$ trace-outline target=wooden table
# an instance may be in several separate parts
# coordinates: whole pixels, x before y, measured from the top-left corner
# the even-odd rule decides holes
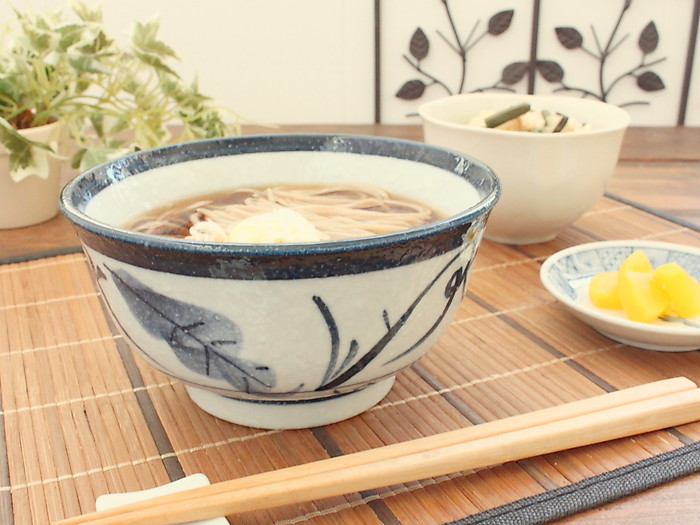
[[[646,211],[653,215],[667,218],[689,230],[700,231],[700,147],[700,128],[631,128],[626,135],[618,168],[608,188],[608,197]],[[558,523],[608,523],[623,524],[654,523],[658,525],[684,523],[700,523],[700,504],[697,499],[700,492],[700,474],[695,474],[653,489],[562,520]],[[60,215],[49,221],[32,227],[13,230],[0,230],[0,262],[20,261],[39,257],[43,254],[70,250],[79,244],[67,220]],[[277,129],[249,127],[243,130],[245,134],[291,132],[333,132],[388,136],[414,140],[422,140],[421,127],[380,125],[358,126],[326,126],[287,126]]]

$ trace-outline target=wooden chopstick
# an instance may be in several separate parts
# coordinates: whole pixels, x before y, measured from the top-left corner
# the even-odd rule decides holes
[[[512,461],[682,424],[700,419],[700,391],[692,381],[684,378],[674,378],[471,427],[348,455],[246,477],[64,520],[55,525],[134,525],[138,524],[167,525],[322,498]]]

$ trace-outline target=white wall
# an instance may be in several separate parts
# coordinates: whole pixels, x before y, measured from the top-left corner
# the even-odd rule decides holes
[[[248,119],[268,123],[369,123],[374,119],[374,56],[372,0],[201,0],[185,2],[174,0],[105,0],[103,4],[105,22],[112,36],[126,35],[129,31],[133,20],[146,20],[155,15],[160,15],[161,39],[175,49],[181,59],[176,70],[186,79],[198,77],[201,90]],[[54,0],[12,1],[20,9],[32,6],[37,9],[49,6],[64,6],[66,2]],[[9,2],[1,1],[0,20],[6,21],[14,18]]]
[[[608,82],[644,61],[654,63],[649,69],[663,80],[664,90],[641,90],[634,75],[627,75],[609,92],[609,103],[645,102],[628,106],[633,125],[700,125],[700,66],[687,67],[691,57],[697,63],[700,47],[691,51],[695,0],[633,0],[624,12],[625,0],[540,0],[538,17],[534,14],[534,0],[380,0],[380,74],[375,79],[375,0],[103,0],[107,28],[115,35],[126,35],[134,19],[145,20],[159,14],[161,21],[160,37],[177,51],[183,61],[176,68],[187,81],[198,74],[201,90],[249,120],[275,124],[371,124],[379,107],[381,123],[419,123],[415,114],[420,103],[446,95],[446,90],[433,83],[418,100],[406,100],[395,96],[401,85],[412,79],[431,80],[405,61],[412,33],[420,26],[430,41],[430,51],[420,66],[452,88],[459,84],[460,60],[451,48],[452,31],[446,11],[449,5],[455,27],[464,41],[473,29],[476,36],[484,32],[494,14],[513,9],[512,23],[500,35],[486,34],[469,51],[465,92],[497,82],[504,67],[512,62],[529,60],[534,39],[538,59],[554,61],[563,67],[567,84],[599,91],[600,63],[582,48],[566,49],[554,34],[557,27],[574,27],[581,33],[586,50],[596,54],[596,37],[604,44],[621,14],[616,50],[607,58],[603,75]],[[68,0],[0,0],[0,21],[14,18],[10,6],[41,8],[66,5]],[[640,33],[652,21],[659,36],[656,48],[644,57],[639,48]],[[550,94],[562,87],[546,81],[538,74],[534,86],[535,93]],[[529,90],[527,81],[509,87],[521,93]],[[380,96],[375,101],[375,86],[380,86]],[[533,33],[533,19],[538,22],[538,31]],[[85,0],[92,5],[98,0]]]

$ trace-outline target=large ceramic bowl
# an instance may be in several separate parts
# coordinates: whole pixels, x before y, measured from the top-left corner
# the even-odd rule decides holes
[[[423,122],[424,138],[427,143],[457,150],[479,159],[493,169],[502,184],[502,196],[490,217],[486,238],[507,244],[523,244],[549,241],[577,219],[601,197],[617,163],[622,140],[630,119],[628,113],[619,107],[593,100],[560,96],[475,93],[447,97],[424,104],[418,109]],[[498,111],[521,103],[529,103],[532,108],[565,114],[590,127],[588,131],[558,133],[536,133],[477,127],[467,124],[482,112]]]
[[[75,225],[106,303],[127,340],[151,365],[186,383],[191,398],[204,410],[226,420],[250,426],[272,428],[299,428],[325,424],[358,414],[378,402],[390,390],[396,373],[412,364],[434,344],[458,308],[489,211],[498,200],[498,180],[486,166],[464,155],[418,143],[367,137],[326,135],[274,135],[202,141],[141,152],[106,164],[80,175],[62,191],[62,211]],[[128,231],[122,227],[128,219],[146,210],[189,197],[244,186],[266,186],[280,183],[310,185],[326,183],[371,183],[405,198],[421,201],[439,211],[445,218],[429,225],[394,233],[341,241],[277,244],[241,244],[187,241]]]

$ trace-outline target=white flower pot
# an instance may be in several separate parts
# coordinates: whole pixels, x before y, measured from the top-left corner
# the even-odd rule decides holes
[[[44,151],[36,151],[39,167],[18,173],[10,173],[8,151],[0,143],[0,229],[16,228],[33,225],[50,219],[58,213],[58,198],[61,187],[61,159]],[[47,142],[56,144],[60,142],[63,127],[61,121],[20,131],[20,133],[37,142]]]

